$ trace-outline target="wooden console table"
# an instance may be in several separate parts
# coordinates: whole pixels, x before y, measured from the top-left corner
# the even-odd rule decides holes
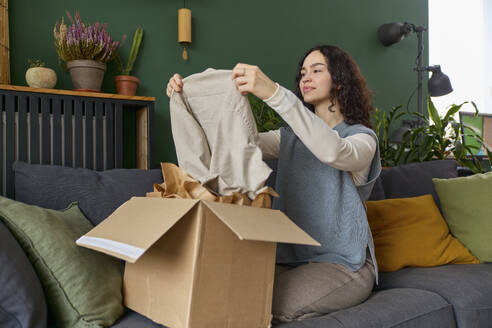
[[[126,96],[114,94],[35,88],[0,84],[0,194],[13,196],[13,177],[10,173],[13,161],[20,160],[35,164],[59,165],[100,170],[123,167],[123,111],[134,111],[136,115],[136,167],[148,169],[152,164],[152,139],[154,104],[155,97]]]

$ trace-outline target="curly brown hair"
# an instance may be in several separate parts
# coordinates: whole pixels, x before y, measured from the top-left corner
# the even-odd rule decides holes
[[[301,71],[304,61],[309,54],[314,51],[320,51],[325,57],[331,77],[333,83],[330,92],[331,108],[337,99],[340,106],[340,110],[347,124],[362,124],[372,129],[372,125],[370,117],[374,110],[374,106],[372,102],[372,95],[367,86],[367,82],[361,73],[358,66],[350,56],[344,51],[336,46],[328,45],[319,45],[307,51],[303,58],[299,63],[299,67],[295,79],[296,84],[295,93],[307,108],[314,112],[314,106],[304,102],[299,85],[301,78]]]

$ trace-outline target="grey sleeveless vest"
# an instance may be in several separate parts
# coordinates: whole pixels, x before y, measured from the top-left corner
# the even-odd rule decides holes
[[[272,208],[281,210],[301,228],[322,244],[320,247],[312,246],[277,243],[277,263],[283,263],[297,265],[308,262],[325,262],[341,264],[353,271],[360,269],[366,260],[366,250],[368,246],[375,268],[377,282],[377,267],[372,236],[367,220],[365,202],[369,197],[375,181],[381,171],[379,146],[372,160],[367,182],[361,186],[356,186],[349,172],[336,169],[320,161],[311,152],[294,133],[290,127],[280,129],[281,135],[280,149],[277,167],[275,188],[281,197],[273,199]],[[366,133],[376,137],[374,131],[360,124],[349,125],[343,121],[334,128],[342,138],[359,133]]]

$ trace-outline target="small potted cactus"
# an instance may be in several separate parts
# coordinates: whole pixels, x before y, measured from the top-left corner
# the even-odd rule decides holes
[[[139,26],[136,30],[133,39],[132,46],[128,60],[127,64],[125,67],[120,56],[118,52],[116,57],[116,61],[118,65],[119,70],[122,74],[115,76],[115,80],[117,92],[119,94],[131,96],[134,96],[139,83],[139,79],[135,76],[131,76],[130,73],[132,71],[136,58],[138,54],[143,35],[143,28]]]
[[[52,88],[56,85],[57,79],[56,73],[53,69],[45,67],[45,63],[40,60],[36,60],[28,59],[29,68],[27,69],[25,77],[28,85],[33,88]]]

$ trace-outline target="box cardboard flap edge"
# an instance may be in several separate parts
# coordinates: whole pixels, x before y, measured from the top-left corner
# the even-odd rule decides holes
[[[241,206],[232,204],[207,201],[202,201],[227,227],[233,231],[240,240],[248,240],[289,243],[318,246],[322,245],[305,232],[283,213],[279,210],[246,206]]]
[[[98,251],[121,259],[129,262],[134,263],[158,240],[169,230],[201,200],[195,199],[173,199],[153,197],[133,197],[122,205],[103,221],[76,241],[77,245]]]

